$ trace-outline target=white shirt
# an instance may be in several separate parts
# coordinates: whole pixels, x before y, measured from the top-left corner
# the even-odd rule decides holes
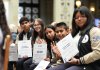
[[[78,48],[78,44],[80,37],[79,33],[80,35],[80,31],[74,38],[74,41]]]
[[[24,36],[23,34],[23,40],[27,40],[27,32]]]

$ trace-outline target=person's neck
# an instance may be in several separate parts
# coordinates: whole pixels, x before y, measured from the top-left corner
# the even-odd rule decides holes
[[[54,38],[51,38],[53,39],[49,39],[52,41],[54,41]]]
[[[27,29],[23,31],[26,33],[29,32],[29,29]]]

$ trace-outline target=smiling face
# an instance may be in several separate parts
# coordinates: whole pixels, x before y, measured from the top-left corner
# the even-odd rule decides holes
[[[81,28],[85,25],[87,21],[87,17],[79,12],[77,12],[74,19],[75,19],[75,21],[78,27],[79,26]]]
[[[33,26],[35,30],[35,31],[39,33],[40,32],[42,27],[41,28],[41,24],[37,21],[35,21]]]
[[[69,31],[67,30],[62,26],[58,27],[57,26],[55,30],[56,34],[56,36],[60,41],[62,39],[69,34]]]

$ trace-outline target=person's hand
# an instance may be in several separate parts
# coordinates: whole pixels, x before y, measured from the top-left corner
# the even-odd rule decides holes
[[[46,58],[43,60],[50,61],[50,58]]]
[[[22,27],[18,26],[18,33],[21,33],[23,31]]]
[[[73,64],[79,64],[79,59],[73,58],[71,58],[68,62],[68,63]]]
[[[41,44],[41,43],[45,43],[47,42],[43,39],[40,39],[36,40],[36,43]]]
[[[24,56],[22,57],[24,58],[28,58],[28,56],[26,55]]]
[[[51,48],[55,54],[59,57],[61,57],[61,54],[55,43],[53,43],[55,42],[51,43]]]

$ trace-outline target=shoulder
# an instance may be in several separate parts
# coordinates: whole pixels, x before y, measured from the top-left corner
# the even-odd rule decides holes
[[[96,40],[100,40],[100,29],[97,27],[93,27],[90,31],[90,35],[91,39]]]
[[[92,27],[94,28],[91,28],[91,30],[100,30],[100,28],[96,27]]]
[[[96,27],[94,27],[90,30],[90,34],[99,34],[100,36],[100,28]]]

